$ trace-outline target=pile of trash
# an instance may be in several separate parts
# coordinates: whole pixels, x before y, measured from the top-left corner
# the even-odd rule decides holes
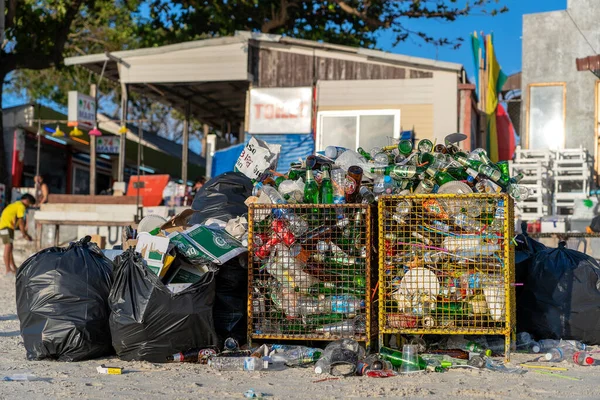
[[[126,229],[123,249],[112,262],[87,237],[65,248],[46,249],[27,260],[17,274],[17,309],[28,358],[74,361],[110,355],[115,352],[123,360],[208,363],[213,369],[237,371],[313,366],[317,375],[384,377],[426,371],[441,372],[451,368],[483,368],[500,372],[523,373],[523,368],[510,369],[491,357],[505,351],[505,342],[484,337],[464,338],[452,335],[434,344],[417,336],[369,354],[360,343],[368,342],[367,308],[374,297],[367,274],[373,245],[368,236],[370,206],[385,194],[432,194],[507,193],[517,200],[525,198],[529,192],[518,184],[523,175],[509,176],[507,163],[492,163],[481,148],[465,154],[457,145],[464,135],[449,135],[442,146],[423,139],[416,144],[406,141],[369,151],[332,147],[292,165],[286,175],[276,174],[278,148],[252,138],[236,164],[236,171],[212,179],[197,194],[192,207],[168,221],[157,218],[144,219],[136,229]],[[597,330],[585,324],[583,314],[564,319],[574,310],[585,310],[597,297],[598,264],[574,255],[537,248],[523,264],[524,298],[537,298],[537,289],[552,299],[552,288],[542,285],[539,276],[554,275],[561,288],[572,288],[576,279],[589,286],[571,298],[569,308],[555,303],[551,313],[532,300],[523,310],[539,316],[531,319],[537,342],[525,332],[518,335],[517,350],[537,354],[540,359],[553,362],[567,360],[583,366],[596,363],[581,341],[567,340],[583,337],[596,344]],[[317,335],[334,340],[323,349],[277,344],[246,348],[249,268],[252,276],[252,333],[266,336]],[[493,303],[482,288],[492,280],[472,274],[460,282],[446,279],[443,285],[455,287],[446,293],[456,304],[483,292],[491,326],[496,322]],[[430,216],[422,220],[431,223],[433,234],[450,238],[463,258],[472,250],[440,232],[470,232],[469,217],[449,219],[445,226],[436,223],[437,204],[430,204]],[[386,268],[404,278],[419,267],[405,262],[416,254],[405,245],[388,247]],[[505,215],[498,215],[499,204],[480,210],[490,222],[474,230],[485,236],[490,258],[500,250],[492,246]],[[415,247],[431,246],[426,235],[405,230]],[[552,315],[552,321],[573,321],[550,330],[545,330],[541,315]],[[412,205],[396,210],[395,226],[403,227],[403,213],[416,212]],[[248,221],[248,204],[264,205],[253,209],[255,219]],[[433,263],[445,261],[421,250],[419,257],[433,257]],[[101,366],[102,373],[117,373],[121,369]],[[248,248],[253,256],[248,265]],[[403,273],[394,270],[402,264]]]
[[[462,134],[447,135],[444,144],[435,144],[426,139],[418,141],[416,148],[412,140],[401,140],[396,144],[381,148],[374,148],[369,151],[359,148],[355,151],[341,147],[329,146],[323,151],[292,164],[287,174],[283,175],[275,172],[278,154],[264,142],[252,138],[236,164],[237,169],[245,173],[255,184],[255,200],[261,203],[288,204],[308,203],[313,204],[374,203],[384,194],[420,194],[451,193],[455,194],[508,192],[515,200],[525,200],[529,195],[529,190],[519,184],[523,177],[522,173],[510,177],[508,161],[493,163],[483,148],[466,153],[458,147],[458,143],[467,137]],[[264,170],[250,169],[257,160],[252,151],[260,148],[264,153],[263,165],[269,166]]]
[[[331,342],[323,349],[297,345],[264,344],[256,348],[243,350],[236,346],[237,342],[230,340],[232,346],[220,353],[215,353],[213,349],[192,349],[186,352],[175,354],[168,358],[170,362],[187,362],[205,364],[218,371],[246,371],[279,370],[285,367],[313,367],[315,373],[340,377],[363,376],[382,378],[421,372],[444,372],[450,369],[464,368],[471,369],[484,369],[502,373],[523,374],[530,368],[545,369],[544,363],[553,363],[565,361],[574,365],[589,366],[599,363],[583,343],[576,341],[555,340],[547,339],[536,341],[527,333],[523,332],[517,336],[517,351],[534,355],[536,358],[518,367],[508,367],[493,357],[504,351],[504,338],[475,336],[468,339],[461,336],[451,336],[436,343],[427,344],[423,338],[419,337],[408,338],[401,348],[381,347],[378,352],[369,354],[361,344],[351,339],[342,339]]]

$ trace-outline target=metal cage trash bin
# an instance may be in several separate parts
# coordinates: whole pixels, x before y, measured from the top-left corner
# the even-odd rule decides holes
[[[420,194],[403,196],[386,196],[379,199],[379,345],[383,346],[384,334],[428,334],[503,335],[505,339],[505,355],[509,360],[516,322],[514,279],[515,275],[513,238],[514,234],[513,200],[506,194]]]
[[[369,205],[355,204],[326,205],[322,204],[291,204],[287,205],[251,204],[249,210],[248,247],[249,251],[248,340],[301,340],[308,341],[319,340],[330,341],[342,338],[351,338],[369,344],[376,336],[371,329],[376,326],[376,319],[371,309],[371,284],[377,281],[371,277],[371,239],[372,213]]]

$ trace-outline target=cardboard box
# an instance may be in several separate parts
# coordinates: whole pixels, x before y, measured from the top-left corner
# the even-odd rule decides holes
[[[178,214],[161,226],[161,229],[166,231],[168,235],[169,234],[175,232],[182,232],[186,230],[189,226],[189,222],[191,218],[197,211],[191,209],[187,209]]]
[[[105,249],[106,247],[106,237],[104,236],[99,235],[95,234],[96,235],[91,235],[91,242],[93,242],[97,244],[100,249]]]

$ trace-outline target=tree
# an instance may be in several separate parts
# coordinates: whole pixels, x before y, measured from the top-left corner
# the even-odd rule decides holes
[[[412,31],[404,23],[411,19],[435,19],[449,21],[478,12],[493,15],[507,11],[506,7],[499,6],[500,0],[333,0],[326,1],[306,0],[232,0],[225,1],[187,0],[150,0],[150,20],[145,27],[146,32],[151,31],[159,34],[166,42],[176,42],[195,39],[198,35],[223,36],[230,35],[237,30],[244,30],[292,36],[296,38],[321,41],[352,46],[375,47],[379,31],[390,28],[396,35],[396,44],[414,35],[431,44],[459,46],[463,38],[434,37],[423,31]]]
[[[63,63],[65,46],[72,27],[73,22],[84,6],[88,10],[93,10],[94,0],[48,0],[44,1],[32,0],[7,0],[6,4],[5,19],[5,40],[0,49],[0,95],[3,91],[6,78],[11,72],[24,69],[35,70],[43,70]],[[4,151],[0,151],[0,182],[7,182],[7,175]],[[0,149],[4,149],[4,135],[0,134]],[[2,113],[0,113],[0,132],[3,132]],[[0,110],[2,107],[2,101],[0,96]]]

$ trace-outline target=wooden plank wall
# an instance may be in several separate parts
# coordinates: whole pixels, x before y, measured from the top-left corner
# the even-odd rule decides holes
[[[250,63],[249,68],[255,79],[255,87],[288,87],[311,86],[315,80],[359,80],[382,79],[409,79],[432,78],[434,74],[430,71],[409,69],[404,67],[346,60],[286,52],[278,51],[265,48],[259,48],[251,47]]]

